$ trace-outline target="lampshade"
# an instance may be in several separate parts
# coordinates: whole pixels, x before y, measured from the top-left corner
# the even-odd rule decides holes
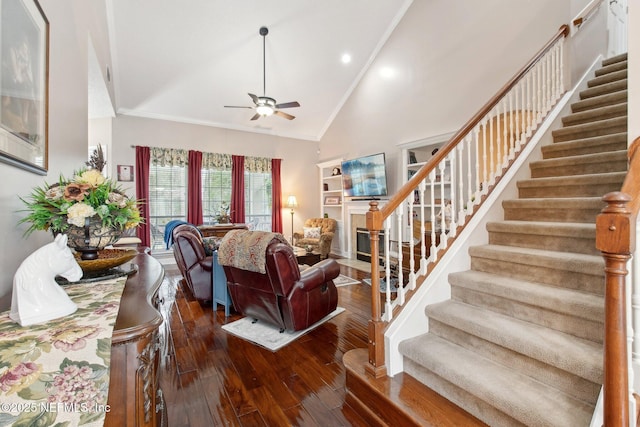
[[[286,205],[288,208],[292,208],[292,209],[297,207],[297,201],[296,196],[292,195],[289,195],[287,201]]]
[[[272,106],[268,105],[261,105],[257,106],[256,111],[259,115],[264,116],[269,116],[273,114],[274,110]]]

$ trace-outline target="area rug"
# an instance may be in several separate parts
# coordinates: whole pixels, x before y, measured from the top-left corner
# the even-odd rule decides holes
[[[261,321],[252,323],[254,319],[246,317],[222,326],[222,329],[230,333],[274,352],[287,345],[306,333],[312,330],[339,314],[346,310],[342,307],[337,307],[334,311],[307,329],[295,332],[288,331],[280,332],[278,327]]]
[[[359,260],[353,259],[342,258],[340,259],[336,259],[336,262],[342,265],[353,268],[357,270],[370,273],[371,269],[371,264],[367,262]]]
[[[358,284],[361,282],[357,280],[344,275],[340,274],[337,278],[333,279],[333,281],[336,287],[347,286],[347,285]]]
[[[396,292],[398,288],[398,279],[396,278],[391,278],[391,292]],[[379,283],[380,291],[381,292],[386,292],[386,288],[387,284],[386,279],[381,279]],[[369,278],[365,278],[367,279],[363,279],[363,282],[368,285],[371,286],[371,279]]]

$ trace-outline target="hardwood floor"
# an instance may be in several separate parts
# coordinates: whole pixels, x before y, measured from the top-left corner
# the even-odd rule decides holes
[[[194,426],[366,426],[370,424],[361,418],[345,401],[345,369],[342,360],[344,353],[355,348],[367,348],[367,323],[370,313],[370,288],[362,283],[338,288],[340,304],[346,311],[274,353],[229,334],[221,329],[222,325],[241,318],[232,311],[231,317],[225,318],[222,306],[215,313],[211,306],[198,303],[182,284],[178,269],[167,269],[161,293],[168,352],[161,360],[161,386],[167,406],[169,427]],[[341,273],[360,280],[370,275],[341,265]],[[428,425],[449,425],[446,421]]]

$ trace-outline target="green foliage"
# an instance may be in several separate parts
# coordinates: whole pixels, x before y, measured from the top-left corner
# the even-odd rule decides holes
[[[99,171],[94,169],[82,169],[74,173],[73,179],[67,179],[61,175],[57,183],[35,188],[27,198],[19,198],[25,204],[27,215],[19,221],[19,224],[28,223],[29,227],[24,234],[28,235],[37,230],[51,230],[55,232],[63,232],[73,225],[83,224],[85,218],[98,215],[102,221],[103,227],[111,228],[115,227],[122,230],[135,227],[142,222],[137,201],[128,198],[124,192],[114,182],[103,177]]]

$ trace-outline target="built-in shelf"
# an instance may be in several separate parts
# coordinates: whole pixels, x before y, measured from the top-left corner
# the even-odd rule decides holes
[[[342,159],[335,159],[330,161],[317,164],[320,174],[319,184],[320,186],[320,205],[321,207],[320,216],[331,218],[337,220],[337,230],[332,241],[332,245],[331,252],[338,255],[343,256],[345,245],[344,241],[345,237],[344,228],[344,213],[343,206],[344,200],[342,182],[342,174],[339,175]]]

